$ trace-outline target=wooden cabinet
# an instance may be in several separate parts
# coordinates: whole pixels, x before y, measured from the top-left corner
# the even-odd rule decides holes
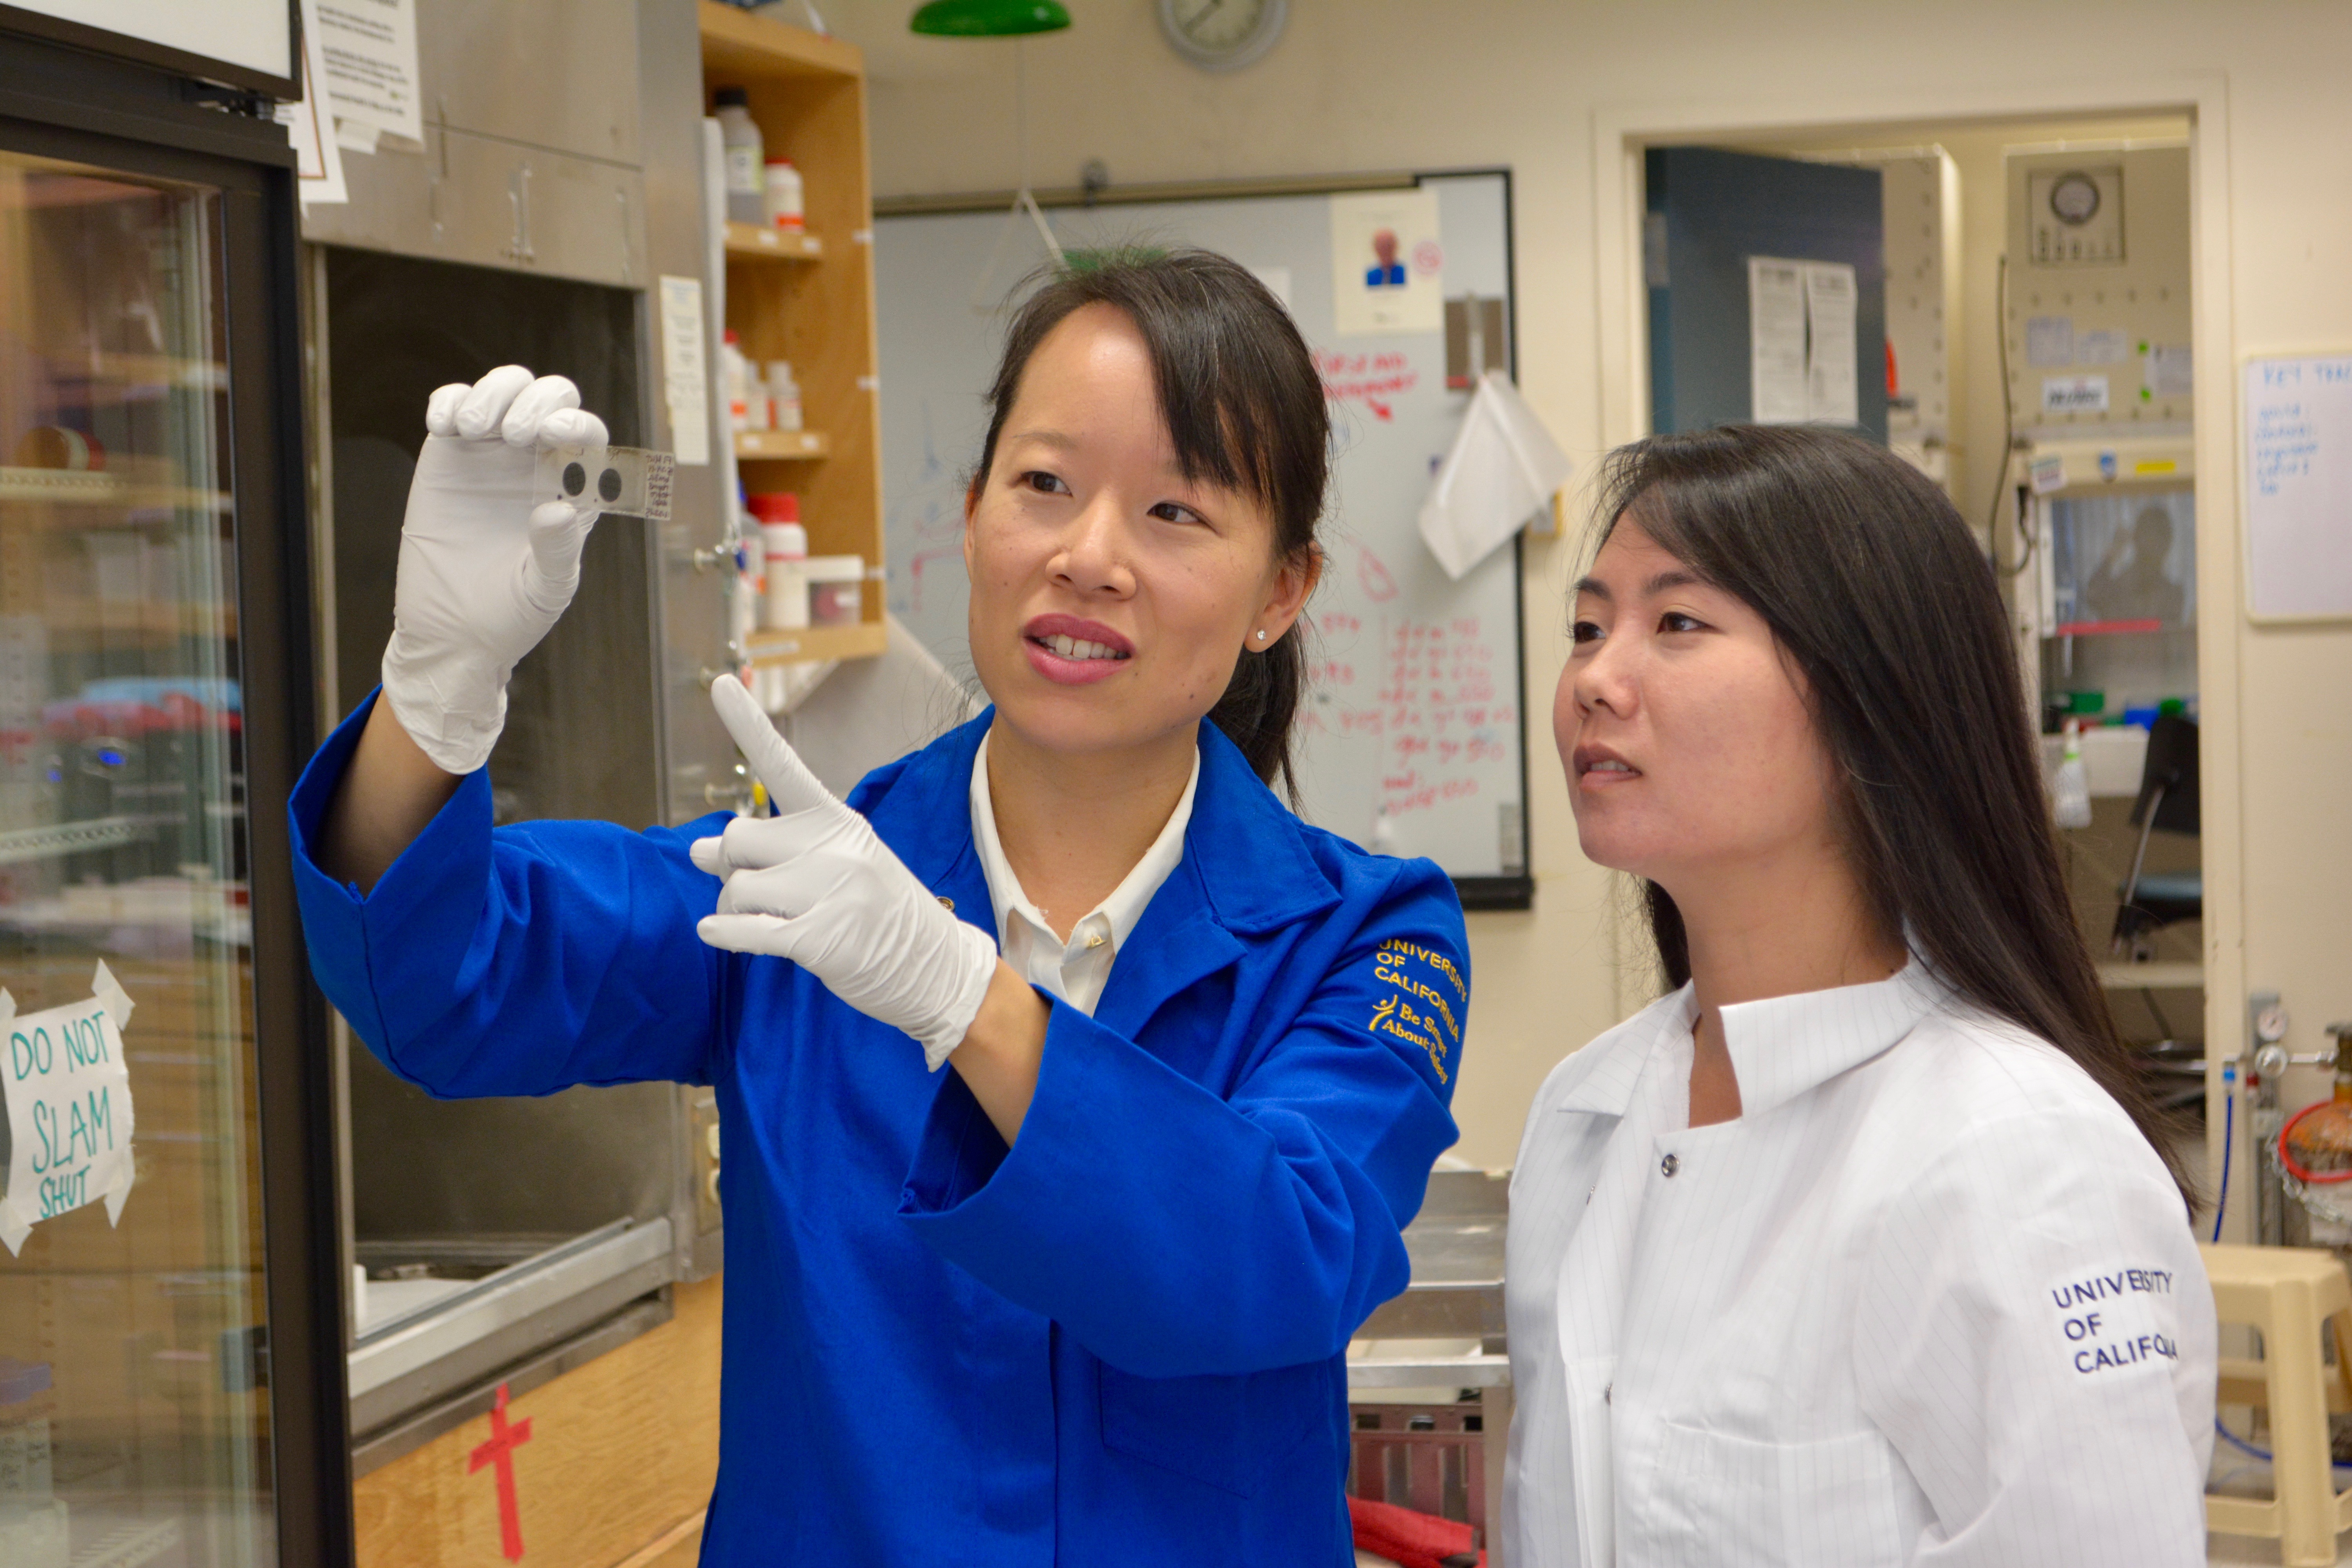
[[[354,1491],[358,1568],[501,1568],[508,1562],[502,1514],[509,1513],[532,1568],[690,1568],[717,1470],[721,1284],[714,1279],[676,1286],[671,1321],[543,1384],[517,1390],[499,1415],[476,1416],[358,1479]],[[512,1435],[506,1486],[494,1472],[501,1426]]]
[[[726,240],[726,322],[754,365],[789,359],[802,393],[803,430],[740,432],[733,443],[745,490],[796,492],[812,556],[856,554],[868,568],[858,626],[752,634],[748,646],[754,663],[877,656],[884,648],[883,539],[876,368],[871,203],[864,69],[861,52],[846,43],[703,0],[700,19],[705,92],[740,86],[771,158],[789,157],[803,174],[806,228],[797,235],[730,223]]]

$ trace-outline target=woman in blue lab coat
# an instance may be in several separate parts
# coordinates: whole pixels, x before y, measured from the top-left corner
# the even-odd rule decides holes
[[[1401,1237],[1446,1145],[1468,994],[1465,926],[1449,881],[1429,862],[1375,857],[1300,822],[1276,795],[1304,672],[1296,623],[1320,566],[1314,536],[1328,479],[1328,420],[1311,357],[1283,308],[1241,267],[1183,252],[1055,279],[1013,321],[965,515],[973,663],[995,706],[833,801],[730,678],[713,694],[778,813],[635,833],[592,821],[493,826],[486,758],[503,715],[505,675],[568,604],[589,515],[531,497],[537,449],[603,442],[568,382],[510,367],[436,395],[407,513],[384,685],[325,744],[291,798],[301,907],[316,975],[352,1026],[394,1071],[441,1096],[542,1094],[574,1084],[672,1079],[717,1087],[728,1235],[720,1467],[703,1554],[706,1563],[1349,1563],[1345,1343],[1409,1273]]]

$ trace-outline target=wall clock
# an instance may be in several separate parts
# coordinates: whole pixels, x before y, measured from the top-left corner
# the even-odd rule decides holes
[[[1163,34],[1178,54],[1202,68],[1215,71],[1236,69],[1258,59],[1276,43],[1286,18],[1287,0],[1158,0],[1158,12]]]

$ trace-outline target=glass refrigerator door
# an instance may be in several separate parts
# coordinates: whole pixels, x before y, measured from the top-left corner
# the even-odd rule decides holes
[[[0,152],[0,1087],[7,1104],[0,1138],[0,1564],[242,1565],[273,1560],[268,1394],[258,1386],[264,1298],[242,737],[219,191]]]

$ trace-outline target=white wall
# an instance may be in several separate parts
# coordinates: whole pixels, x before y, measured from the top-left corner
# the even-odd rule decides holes
[[[2079,106],[2081,82],[2225,74],[2230,289],[2218,304],[2236,349],[2352,343],[2352,128],[2341,66],[2352,54],[2352,8],[2292,0],[2128,7],[2074,0],[1990,0],[1968,5],[1525,1],[1438,6],[1418,0],[1292,0],[1289,33],[1263,62],[1228,77],[1192,71],[1161,44],[1149,0],[1073,0],[1074,28],[1025,45],[1032,173],[1039,185],[1074,184],[1082,160],[1102,157],[1117,183],[1506,165],[1514,170],[1522,388],[1588,471],[1604,445],[1600,322],[1614,306],[1599,298],[1594,214],[1595,115],[1635,105],[1724,105],[1723,124],[1740,123],[1737,104],[1820,101],[1824,127],[1906,100],[1984,91],[2025,114],[2019,91],[2048,81],[2053,108]],[[2209,757],[2208,814],[2236,803],[2243,856],[2241,918],[2208,920],[2216,942],[2242,929],[2246,984],[2282,991],[2296,1017],[2294,1049],[2319,1049],[2318,1026],[2352,1009],[2352,628],[2252,631],[2215,607],[2204,634],[2235,640],[2239,691],[2205,689],[2206,710],[2238,701],[2249,759],[2217,793]],[[1475,997],[1457,1106],[1465,1158],[1494,1165],[1512,1159],[1527,1099],[1549,1065],[1642,998],[1642,978],[1615,969],[1610,879],[1579,857],[1564,794],[1549,773],[1548,694],[1564,658],[1562,599],[1570,546],[1528,550],[1528,688],[1537,907],[1530,914],[1472,917]],[[1016,180],[1011,45],[907,39],[904,0],[837,0],[822,7],[839,32],[870,48],[875,189],[877,196],[1006,189]],[[2200,500],[2200,531],[2235,529],[2227,491]],[[2230,899],[2239,877],[2208,867],[2216,898]],[[1998,391],[1969,376],[1971,403]],[[1977,440],[1970,466],[1998,460]],[[2234,994],[2208,1015],[2234,1015]]]

